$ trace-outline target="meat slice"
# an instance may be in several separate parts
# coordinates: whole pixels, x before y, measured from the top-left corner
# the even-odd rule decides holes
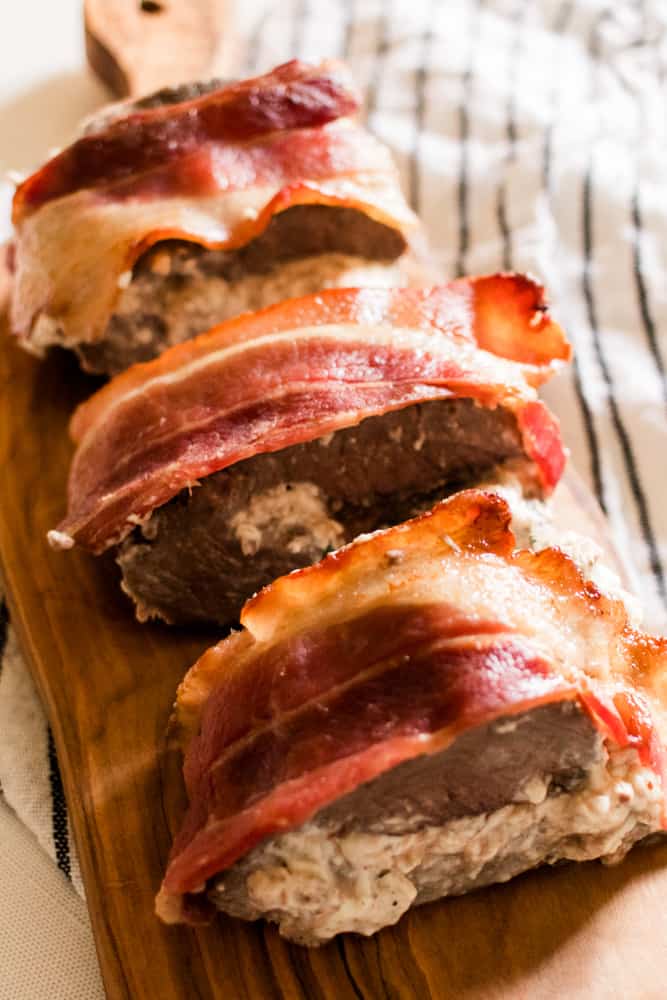
[[[486,409],[467,399],[434,401],[367,419],[357,426],[275,452],[260,454],[205,478],[197,489],[183,492],[156,511],[121,544],[118,557],[125,592],[132,597],[140,620],[157,617],[172,623],[199,621],[226,624],[235,621],[245,600],[276,577],[319,560],[326,553],[367,532],[399,523],[463,485],[511,470],[521,480],[528,495],[541,493],[531,462],[525,456],[518,424],[512,413]]]
[[[345,66],[330,60],[314,66],[294,61],[252,80],[187,87],[97,115],[76,140],[18,187],[13,206],[15,268],[11,307],[12,329],[26,349],[41,355],[52,343],[75,349],[85,369],[111,375],[138,361],[144,361],[234,315],[324,287],[403,285],[412,279],[424,282],[425,242],[419,223],[404,199],[390,152],[354,120],[360,102]]]
[[[601,592],[560,549],[516,549],[507,501],[490,491],[470,490],[457,494],[410,522],[356,541],[311,567],[281,578],[246,604],[242,629],[205,653],[179,687],[171,734],[185,751],[184,778],[190,802],[157,902],[158,914],[168,922],[209,918],[216,906],[235,916],[276,920],[285,936],[315,945],[344,930],[370,933],[397,919],[409,906],[508,878],[539,864],[596,858],[618,861],[636,841],[664,829],[665,702],[662,678],[667,664],[667,642],[631,628],[624,602]]]
[[[661,786],[653,771],[640,763],[634,750],[620,750],[603,741],[588,717],[574,704],[566,701],[498,720],[459,736],[447,751],[405,763],[319,813],[297,830],[268,839],[208,885],[207,901],[231,916],[248,920],[263,918],[278,923],[282,936],[313,947],[344,931],[368,935],[399,920],[409,907],[506,881],[530,868],[565,861],[620,860],[634,844],[661,829]]]
[[[533,389],[568,357],[569,347],[561,330],[548,316],[541,287],[521,275],[500,275],[459,281],[431,289],[354,289],[325,291],[227,322],[189,343],[176,346],[153,362],[129,369],[78,408],[71,425],[79,445],[70,472],[68,516],[49,537],[55,547],[66,548],[77,542],[96,552],[124,542],[120,556],[125,589],[136,599],[140,618],[156,615],[175,622],[234,619],[244,599],[276,575],[309,563],[359,534],[399,521],[455,488],[510,465],[529,494],[548,495],[559,479],[565,459],[557,423]]]
[[[400,231],[376,221],[358,210],[324,205],[307,205],[290,208],[275,215],[264,232],[236,250],[216,250],[177,240],[157,243],[135,263],[128,288],[122,290],[103,336],[99,341],[77,344],[75,348],[86,371],[113,375],[136,363],[150,360],[169,348],[243,312],[256,311],[287,298],[304,295],[329,287],[370,286],[399,286],[407,282],[408,275],[398,262],[408,247]]]

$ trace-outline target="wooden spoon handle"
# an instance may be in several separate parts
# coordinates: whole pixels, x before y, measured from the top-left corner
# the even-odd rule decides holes
[[[136,97],[167,86],[220,75],[229,75],[232,70],[232,53],[234,49],[232,7],[235,0],[99,0],[84,0],[84,22],[87,57],[91,68],[110,88],[116,97]]]

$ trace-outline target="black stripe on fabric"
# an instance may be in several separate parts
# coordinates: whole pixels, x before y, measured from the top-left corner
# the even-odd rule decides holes
[[[5,650],[7,639],[9,620],[7,605],[4,600],[0,600],[0,672],[2,668],[2,659]]]
[[[596,497],[601,507],[605,511],[605,499],[603,494],[599,443],[591,409],[584,390],[578,358],[575,351],[572,367],[574,392],[581,412],[590,463],[591,476]],[[553,155],[553,135],[557,119],[558,73],[557,60],[553,68],[555,81],[550,93],[549,108],[549,117],[545,131],[542,174],[543,186],[550,204],[553,199],[551,163]],[[558,40],[563,35],[576,7],[570,0],[566,0],[559,8],[553,22],[551,32]]]
[[[641,319],[649,349],[659,375],[664,403],[667,407],[667,379],[664,360],[658,340],[656,328],[650,306],[648,287],[645,280],[642,253],[642,240],[643,224],[641,208],[641,164],[640,157],[648,131],[644,102],[641,98],[639,102],[640,115],[635,185],[631,200],[631,214],[633,229],[633,269]],[[656,58],[654,70],[660,86],[663,61],[660,56],[659,38],[650,39],[649,34],[646,4],[643,0],[640,4],[642,27],[641,37],[637,41],[640,46],[652,45]]]
[[[432,2],[429,6],[427,13],[427,25],[422,33],[419,60],[415,76],[415,126],[413,143],[409,163],[409,196],[412,207],[418,214],[423,209],[420,183],[421,139],[424,126],[426,110],[426,88],[428,83],[431,46],[434,38],[433,21],[436,16],[437,8],[436,4]]]
[[[473,90],[474,63],[480,11],[483,0],[476,0],[470,19],[468,31],[466,66],[462,79],[462,92],[458,111],[459,127],[459,146],[460,150],[459,171],[457,190],[458,214],[459,225],[458,230],[458,247],[455,268],[456,277],[462,277],[466,272],[466,261],[470,243],[469,214],[469,158],[470,126],[469,107]]]
[[[622,419],[615,395],[615,389],[609,366],[602,346],[596,310],[592,279],[593,229],[592,223],[594,179],[592,157],[587,166],[583,191],[583,228],[584,254],[583,287],[588,319],[592,334],[595,355],[605,384],[612,422],[619,441],[631,489],[638,513],[642,535],[648,549],[650,566],[663,601],[667,604],[667,591],[664,574],[643,488],[640,479],[629,435]]]
[[[594,351],[605,386],[612,423],[620,445],[629,483],[639,518],[641,532],[649,554],[649,564],[663,603],[667,606],[667,587],[656,539],[629,434],[622,418],[615,394],[615,387],[610,368],[603,348],[598,323],[592,277],[592,261],[594,252],[593,237],[594,167],[592,152],[588,160],[583,186],[582,205],[582,223],[584,256],[582,284],[588,320],[592,335]],[[598,17],[590,36],[590,50],[594,63],[594,73],[597,74],[599,58],[599,33],[601,25],[611,14],[607,9]]]
[[[503,193],[505,188],[503,187],[498,191],[497,207],[496,214],[502,240],[503,247],[502,256],[502,270],[507,271],[512,271],[512,257],[511,234],[507,217],[506,204],[506,200]]]
[[[71,867],[68,830],[68,816],[66,802],[53,734],[50,727],[48,727],[47,741],[48,746],[49,779],[51,788],[52,810],[52,833],[58,867],[71,881]]]
[[[658,341],[656,328],[652,315],[649,303],[648,292],[644,276],[641,245],[643,228],[639,196],[639,185],[637,184],[633,193],[631,206],[633,229],[633,269],[642,323],[649,349],[660,377],[663,400],[667,407],[667,378],[664,361]]]
[[[608,514],[602,479],[600,447],[592,411],[583,387],[580,364],[575,350],[572,362],[573,382],[583,421],[590,462],[590,472],[596,499],[604,514]]]
[[[512,14],[512,40],[509,52],[509,70],[507,84],[506,127],[507,153],[505,159],[505,171],[516,160],[517,129],[516,120],[516,91],[518,79],[518,68],[521,52],[522,30],[526,9],[526,0],[518,0]],[[496,212],[503,245],[502,256],[502,266],[505,271],[510,271],[513,266],[512,234],[508,216],[507,176],[498,186]]]

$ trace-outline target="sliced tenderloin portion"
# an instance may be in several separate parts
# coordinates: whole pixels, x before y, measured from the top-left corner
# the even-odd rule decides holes
[[[52,343],[75,349],[87,370],[113,374],[138,361],[144,361],[234,315],[324,287],[405,285],[425,255],[420,225],[401,194],[397,173],[388,150],[354,121],[360,102],[344,66],[332,61],[313,66],[294,61],[258,78],[209,88],[186,88],[169,100],[139,102],[93,120],[84,134],[25,181],[15,193],[13,215],[15,229],[12,328],[26,348],[40,355]]]
[[[71,421],[78,447],[70,474],[68,516],[49,537],[57,547],[81,543],[96,553],[123,541],[120,559],[127,591],[136,599],[140,617],[155,615],[173,621],[235,619],[245,598],[276,575],[307,564],[358,535],[401,520],[459,486],[488,475],[499,466],[512,468],[529,494],[547,495],[558,481],[565,460],[556,420],[537,398],[533,384],[545,379],[568,355],[567,340],[545,311],[543,290],[527,277],[505,275],[463,280],[432,289],[330,290],[233,320],[151,362],[128,370],[81,406]]]
[[[451,749],[428,759],[428,767],[418,759],[396,767],[391,784],[384,776],[362,788],[340,802],[333,816],[326,809],[295,831],[271,838],[210,883],[207,900],[228,915],[248,920],[263,918],[278,923],[282,935],[301,944],[316,946],[344,931],[368,935],[396,922],[412,906],[505,881],[529,869],[546,864],[599,859],[608,864],[621,860],[634,844],[661,829],[662,787],[653,770],[641,764],[636,751],[604,742],[589,719],[569,701],[537,709],[515,717],[505,717],[457,738]],[[483,796],[492,780],[491,797],[503,796],[497,808],[481,799],[462,814],[455,799],[450,810],[442,804],[437,817],[418,813],[419,801],[405,804],[399,789],[418,782],[448,804],[457,765],[463,756],[468,771],[453,791]],[[531,762],[527,777],[521,785],[502,772],[494,779],[494,768],[507,759],[510,767]],[[382,821],[365,826],[365,794],[383,811]],[[542,738],[550,738],[551,761],[542,758]],[[567,765],[559,770],[559,753]],[[393,785],[393,794],[385,792],[385,784]]]
[[[310,564],[363,533],[399,523],[458,488],[510,468],[515,475],[523,474],[525,487],[530,494],[540,493],[532,463],[525,455],[520,431],[513,414],[485,408],[468,399],[446,399],[417,405],[364,420],[358,425],[277,452],[261,454],[206,477],[197,489],[186,491],[159,508],[120,545],[118,559],[123,575],[123,589],[134,600],[140,621],[156,616],[173,623],[193,621],[234,622],[246,598],[279,575]]]
[[[374,220],[358,209],[321,205],[306,205],[289,208],[274,215],[264,232],[237,250],[215,250],[184,241],[172,240],[158,243],[139,259],[132,270],[130,284],[120,294],[102,339],[75,347],[85,370],[114,375],[135,363],[150,360],[169,348],[243,312],[256,311],[288,298],[305,295],[325,288],[358,286],[379,287],[403,286],[409,278],[401,259],[407,244],[399,231]]]
[[[618,861],[636,841],[663,829],[666,642],[631,628],[623,602],[602,594],[560,549],[517,549],[508,504],[497,493],[469,489],[437,505],[432,512],[349,545],[313,566],[279,579],[244,606],[242,629],[205,653],[180,685],[172,728],[173,739],[185,752],[184,776],[190,804],[157,901],[157,913],[167,922],[207,920],[217,907],[235,916],[275,920],[286,937],[315,945],[344,930],[368,934],[396,920],[409,906],[509,878],[536,865],[595,858]]]

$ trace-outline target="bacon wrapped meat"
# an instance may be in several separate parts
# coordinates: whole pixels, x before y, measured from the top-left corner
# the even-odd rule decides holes
[[[421,238],[417,221],[404,200],[389,152],[353,119],[360,103],[344,66],[332,61],[313,66],[294,61],[258,78],[212,88],[188,88],[142,101],[95,120],[84,134],[25,181],[15,193],[13,215],[15,228],[12,327],[25,347],[39,354],[52,343],[75,349],[87,370],[112,374],[143,361],[231,316],[325,287],[405,284]]]
[[[409,906],[509,878],[536,865],[564,860],[619,860],[635,842],[664,827],[664,751],[667,642],[633,629],[622,601],[600,591],[561,549],[517,549],[508,502],[490,491],[460,492],[411,522],[359,540],[309,568],[278,580],[246,604],[241,617],[243,628],[205,653],[182,681],[175,708],[173,735],[184,750],[189,809],[173,847],[156,912],[167,922],[206,920],[216,907],[247,920],[262,917],[278,922],[283,935],[314,945],[342,931],[369,933],[396,921]]]
[[[279,574],[310,563],[362,533],[403,520],[459,486],[510,468],[529,495],[549,495],[562,473],[564,453],[556,420],[538,398],[534,388],[568,358],[569,348],[561,329],[549,318],[541,286],[518,274],[461,280],[431,289],[333,290],[280,304],[257,314],[239,317],[118,376],[77,410],[71,432],[78,446],[70,472],[68,515],[50,537],[54,545],[67,548],[77,542],[97,553],[119,543],[125,588],[137,601],[139,617],[159,616],[169,621],[234,620],[245,598]]]

